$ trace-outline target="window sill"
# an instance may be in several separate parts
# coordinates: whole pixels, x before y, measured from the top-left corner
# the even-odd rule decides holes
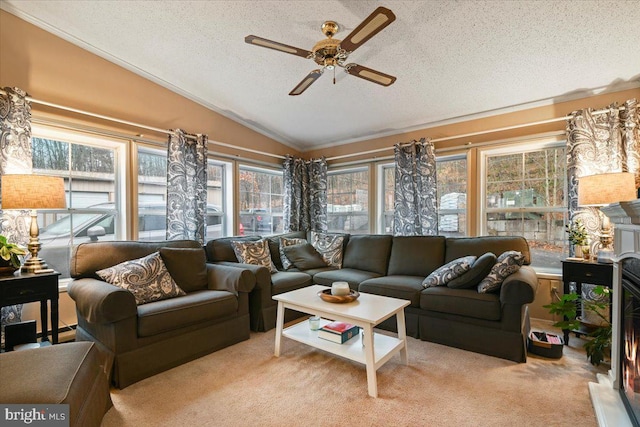
[[[538,279],[561,280],[562,280],[562,272],[556,269],[555,269],[534,268],[535,271],[538,278]]]

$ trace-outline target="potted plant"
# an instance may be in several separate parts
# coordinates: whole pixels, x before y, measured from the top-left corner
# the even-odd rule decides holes
[[[21,259],[20,257],[25,255],[27,252],[16,244],[8,242],[6,236],[0,235],[0,275],[13,274],[13,272],[20,268],[21,264]]]
[[[588,233],[582,221],[578,218],[565,226],[569,241],[574,247],[576,255],[581,257],[583,254],[583,247],[588,247]]]
[[[583,333],[591,338],[584,346],[589,361],[596,366],[610,356],[610,351],[612,336],[612,323],[602,313],[608,311],[610,298],[611,289],[602,285],[598,285],[592,291],[598,295],[607,295],[605,302],[586,300],[582,301],[583,306],[583,310],[590,310],[599,317],[602,321],[600,325],[595,325],[591,331]],[[570,293],[562,296],[559,300],[544,306],[543,307],[548,309],[551,314],[556,314],[562,316],[562,320],[555,323],[553,326],[558,327],[564,330],[575,331],[580,331],[583,325],[577,315],[577,304],[581,303],[580,296],[574,293]]]

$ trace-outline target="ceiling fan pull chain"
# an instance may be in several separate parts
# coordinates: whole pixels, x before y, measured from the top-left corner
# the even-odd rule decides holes
[[[333,69],[333,75],[334,73],[333,80],[333,81],[334,86],[336,82],[335,71],[335,66]]]

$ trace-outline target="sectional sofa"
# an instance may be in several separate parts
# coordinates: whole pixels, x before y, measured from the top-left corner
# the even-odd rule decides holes
[[[263,266],[240,263],[231,245],[232,240],[257,241],[259,237],[231,237],[209,241],[206,246],[207,262],[248,269],[255,275],[256,285],[249,295],[249,306],[252,330],[265,331],[275,327],[277,305],[271,296],[314,284],[330,286],[335,281],[346,281],[353,290],[409,300],[411,304],[405,310],[407,334],[413,337],[519,362],[526,362],[526,340],[529,325],[528,304],[533,301],[537,287],[537,277],[530,265],[529,245],[523,237],[494,237],[446,238],[442,236],[425,236],[397,237],[386,235],[344,235],[341,268],[328,266],[306,269],[290,268],[285,271],[281,260],[280,243],[282,238],[310,238],[303,231],[268,237],[271,258],[277,270],[273,273]],[[518,251],[522,253],[524,265],[506,278],[496,292],[479,293],[476,286],[466,287],[462,284],[455,288],[444,286],[424,287],[423,280],[442,265],[465,256],[480,257],[489,252],[497,256],[507,251]],[[378,326],[393,331],[396,323],[393,317]],[[284,320],[290,320],[302,314],[295,312],[287,312]]]

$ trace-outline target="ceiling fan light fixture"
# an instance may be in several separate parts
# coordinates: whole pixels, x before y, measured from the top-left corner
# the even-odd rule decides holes
[[[337,63],[336,59],[332,57],[329,57],[324,59],[324,67],[329,70],[333,70],[337,64]]]

